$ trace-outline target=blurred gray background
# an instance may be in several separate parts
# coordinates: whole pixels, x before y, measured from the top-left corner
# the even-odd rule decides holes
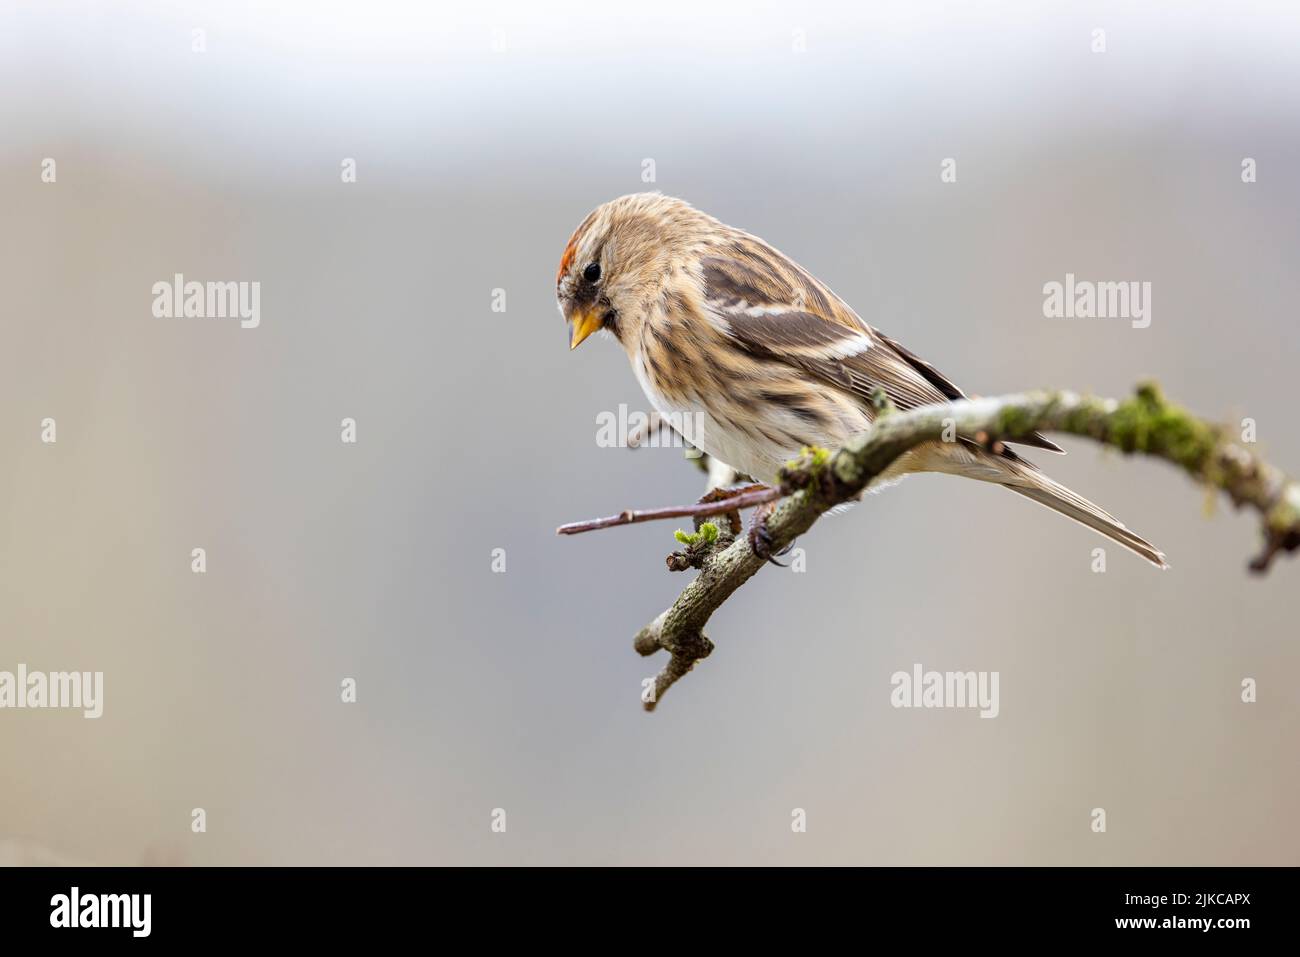
[[[980,394],[1058,385],[1122,396],[1145,376],[1208,417],[1257,420],[1260,448],[1283,468],[1300,469],[1295,407],[1300,196],[1300,19],[1290,3],[657,4],[0,2],[0,12],[0,669],[103,670],[106,712],[0,711],[0,841],[97,863],[460,863],[1296,864],[1300,858],[1298,565],[1283,560],[1265,580],[1246,574],[1258,529],[1160,463],[1123,459],[1076,441],[1043,465],[1165,549],[1174,567],[1163,575],[1112,546],[1105,575],[1090,571],[1096,536],[1001,490],[938,476],[914,477],[805,536],[807,573],[766,569],[714,617],[715,652],[649,716],[639,708],[640,682],[663,663],[636,657],[630,640],[688,581],[663,569],[672,523],[559,539],[556,524],[626,508],[693,501],[702,479],[677,450],[598,448],[598,413],[646,406],[620,348],[603,338],[570,355],[554,300],[554,268],[572,228],[600,201],[655,187],[763,236],[815,272],[872,322]],[[913,665],[1001,672],[1001,715],[891,709],[889,676]],[[151,285],[180,271],[189,279],[260,281],[262,325],[153,318]],[[1043,319],[1043,286],[1065,277],[1153,283],[1153,324]],[[340,443],[341,418],[358,420],[358,444]],[[43,417],[58,419],[57,445],[39,442]],[[1259,680],[1259,702],[1240,702],[1242,678]],[[208,573],[190,573],[193,547],[208,549]],[[357,704],[339,702],[344,677],[357,679]],[[190,833],[193,807],[207,810],[207,834]],[[1092,808],[1107,809],[1107,834],[1091,833]],[[1241,182],[1242,158],[1258,161],[1258,183]],[[791,833],[794,807],[808,811],[808,833]],[[492,808],[507,810],[507,833],[490,831]],[[343,159],[357,160],[357,183],[340,182]],[[957,159],[958,182],[939,181],[946,157]],[[57,160],[57,183],[40,181],[44,158]],[[492,549],[506,549],[507,572],[492,573]]]

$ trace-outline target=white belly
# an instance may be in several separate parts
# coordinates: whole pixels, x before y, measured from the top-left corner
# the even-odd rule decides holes
[[[778,472],[782,465],[799,454],[800,448],[783,448],[766,441],[759,442],[742,430],[728,427],[714,418],[702,404],[694,402],[672,402],[654,389],[639,355],[632,362],[633,370],[649,402],[689,443],[715,459],[765,484],[775,486],[778,481]]]

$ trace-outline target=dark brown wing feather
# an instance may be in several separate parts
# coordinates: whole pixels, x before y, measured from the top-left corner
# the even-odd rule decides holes
[[[751,241],[726,248],[731,255],[707,255],[700,264],[707,306],[740,346],[756,356],[785,362],[868,403],[879,387],[899,409],[966,398],[965,393],[932,365],[862,321],[847,304],[797,265],[769,246]],[[1037,433],[1020,443],[1057,452],[1064,450]]]
[[[877,334],[886,342],[905,360],[950,400],[962,399],[967,397],[965,393],[931,364],[917,356],[892,338],[885,335],[877,330]],[[1022,439],[1018,440],[1017,444],[1062,454],[1066,451],[1039,432],[1034,432]]]

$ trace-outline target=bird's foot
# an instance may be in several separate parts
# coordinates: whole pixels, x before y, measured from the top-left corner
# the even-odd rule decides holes
[[[764,490],[766,486],[759,484],[716,487],[711,489],[698,499],[697,504],[709,504],[724,501],[747,493]],[[736,536],[741,532],[742,524],[738,508],[722,513],[727,519],[732,536]],[[700,519],[697,519],[697,531]]]
[[[776,556],[786,554],[792,546],[792,542],[778,552],[773,553],[774,539],[767,525],[767,520],[776,508],[776,503],[770,502],[756,506],[750,520],[748,532],[748,539],[751,549],[756,556],[779,567],[788,567],[783,563],[777,561]]]

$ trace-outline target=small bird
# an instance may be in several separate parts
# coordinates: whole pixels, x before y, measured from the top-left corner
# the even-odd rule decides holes
[[[564,249],[557,275],[557,303],[570,328],[571,349],[602,329],[620,341],[649,403],[669,421],[694,423],[688,441],[714,458],[766,485],[777,485],[779,469],[806,446],[837,448],[870,427],[876,414],[872,396],[881,389],[898,410],[962,399],[966,394],[936,368],[869,324],[813,275],[760,238],[727,225],[680,200],[651,192],[619,197],[596,208],[581,222]],[[1006,446],[990,449],[966,439],[921,444],[899,458],[873,485],[888,483],[912,472],[940,472],[1002,485],[1099,532],[1163,569],[1166,556],[1102,509],[1051,479]],[[1063,449],[1036,433],[1017,443],[1057,453]],[[762,541],[750,533],[757,552]]]

